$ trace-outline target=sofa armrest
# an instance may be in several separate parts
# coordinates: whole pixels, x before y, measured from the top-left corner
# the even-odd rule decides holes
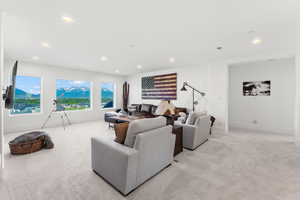
[[[183,145],[185,148],[192,149],[194,148],[195,136],[197,127],[194,125],[184,124],[180,125],[183,127]]]
[[[175,143],[175,135],[172,134],[172,126],[166,126],[160,128],[154,129],[137,135],[136,138],[134,148],[138,150],[139,154],[139,165],[137,177],[138,183],[142,183],[149,178],[153,176],[161,170],[167,166],[172,163]]]
[[[179,125],[182,126],[185,133],[185,131],[188,133],[193,133],[197,127],[194,125],[184,124]]]
[[[91,141],[92,169],[102,177],[109,182],[121,192],[126,195],[127,194],[136,187],[136,176],[138,160],[138,152],[134,149],[104,138],[92,138]]]
[[[202,143],[207,140],[208,140],[210,134],[211,124],[210,116],[209,115],[200,117],[199,118],[196,122],[196,126],[198,127],[197,132],[197,144]]]

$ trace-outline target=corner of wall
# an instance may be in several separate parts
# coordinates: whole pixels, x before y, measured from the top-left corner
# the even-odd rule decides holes
[[[209,70],[209,104],[208,109],[210,114],[214,116],[216,119],[216,129],[224,131],[226,134],[228,131],[228,66],[227,62],[217,62],[211,64]]]
[[[295,112],[294,119],[295,117],[294,126],[294,135],[296,140],[300,140],[300,135],[299,131],[300,127],[300,50],[299,53],[296,54],[295,59],[295,71],[296,79],[295,77],[296,82],[295,93],[296,91],[295,100]]]

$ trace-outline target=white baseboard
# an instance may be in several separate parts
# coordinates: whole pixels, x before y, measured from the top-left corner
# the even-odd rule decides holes
[[[226,133],[225,128],[220,126],[213,126],[212,129],[212,133],[216,132],[219,133]]]
[[[293,136],[294,135],[294,131],[293,127],[290,129],[280,129],[276,128],[264,127],[259,125],[249,124],[251,123],[237,122],[230,122],[229,126],[231,130],[232,129],[243,129],[252,131],[256,131],[270,133]]]

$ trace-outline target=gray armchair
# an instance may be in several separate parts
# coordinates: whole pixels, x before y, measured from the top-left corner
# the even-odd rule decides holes
[[[156,174],[169,165],[170,165],[173,159],[173,154],[175,143],[175,137],[172,133],[172,126],[166,126],[166,119],[162,116],[157,118],[137,120],[130,122],[126,136],[125,145],[114,142],[111,138],[92,138],[92,169],[98,174],[110,183],[123,194],[126,195],[137,187]]]
[[[210,133],[210,128],[211,124],[210,117],[209,115],[199,115],[195,116],[196,115],[192,116],[196,119],[194,121],[191,125],[191,122],[189,121],[185,124],[176,123],[176,125],[184,127],[183,128],[183,147],[192,150],[196,149],[199,146],[207,141],[209,137]]]

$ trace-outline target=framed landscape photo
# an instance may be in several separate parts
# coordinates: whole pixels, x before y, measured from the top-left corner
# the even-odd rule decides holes
[[[243,95],[246,96],[270,96],[271,94],[271,81],[269,80],[265,81],[253,81],[243,82]]]

